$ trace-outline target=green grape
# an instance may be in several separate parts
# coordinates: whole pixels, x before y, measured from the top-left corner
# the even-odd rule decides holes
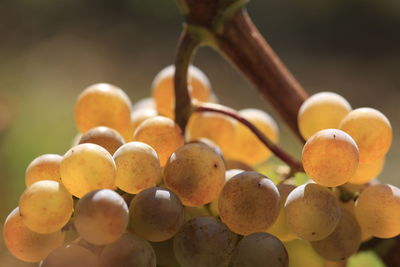
[[[118,132],[111,128],[103,126],[99,126],[91,129],[84,133],[79,140],[79,144],[87,143],[91,143],[99,145],[104,148],[112,155],[114,154],[117,149],[125,143],[123,138]]]
[[[7,217],[3,226],[3,239],[7,248],[11,254],[20,260],[27,262],[38,262],[42,260],[54,249],[62,245],[65,238],[65,233],[60,230],[49,234],[40,234],[32,231],[23,223],[23,219],[20,214],[19,207],[16,207]]]
[[[85,132],[97,126],[107,126],[116,130],[121,134],[127,131],[130,123],[131,109],[131,103],[129,98],[123,90],[113,85],[105,83],[93,84],[87,88],[79,95],[75,105],[75,119],[77,127],[80,132]]]
[[[131,120],[129,130],[124,135],[126,142],[130,142],[133,141],[134,133],[140,124],[147,119],[157,116],[158,114],[156,110],[151,108],[145,108],[143,109],[139,109],[132,111],[131,116]]]
[[[280,239],[280,240],[285,242],[293,240],[297,238],[296,234],[287,226],[286,219],[286,215],[284,210],[284,206],[287,198],[290,192],[294,190],[296,186],[288,184],[279,184],[277,187],[278,190],[280,195],[280,208],[278,217],[274,224],[269,228],[268,228],[267,232],[275,236]]]
[[[342,210],[342,215],[340,220],[337,226],[333,232],[327,237],[321,240],[311,242],[313,249],[321,256],[325,259],[332,261],[337,261],[344,260],[352,255],[357,252],[361,242],[361,229],[353,214],[352,214],[346,210]]]
[[[42,180],[34,183],[25,189],[19,200],[20,213],[26,226],[33,231],[44,234],[55,232],[61,229],[70,219],[73,209],[73,200],[71,195],[62,184],[54,181],[46,180]]]
[[[134,112],[138,110],[147,109],[156,109],[156,105],[154,99],[151,97],[147,97],[142,99],[141,99],[136,102],[136,103],[132,105],[132,112]]]
[[[172,238],[178,231],[184,222],[184,209],[182,203],[176,195],[168,190],[160,187],[153,187],[144,190],[134,197],[129,207],[130,223],[129,230],[147,240],[154,242],[160,242]]]
[[[81,198],[76,205],[76,208],[74,216],[74,226],[81,237],[92,244],[101,245],[109,244],[117,240],[125,231],[128,224],[129,217],[127,205],[122,197],[114,191],[107,189],[100,190],[96,190],[88,193]]]
[[[201,206],[210,202],[218,196],[224,184],[225,178],[225,167],[222,158],[212,149],[206,145],[201,143],[191,143],[183,146],[171,155],[164,170],[164,180],[165,186],[178,195],[183,204],[187,206]]]
[[[264,231],[272,225],[277,219],[279,212],[279,192],[275,185],[268,179],[260,173],[245,171],[236,175],[226,182],[220,195],[218,208],[221,219],[233,232],[243,235],[247,235],[252,233]]]
[[[333,193],[328,189],[317,184],[310,183],[299,186],[289,193],[284,207],[287,225],[296,235],[303,239],[310,241],[315,241],[323,239],[332,233],[338,224],[341,216],[341,212],[339,204]]]
[[[141,238],[131,234],[123,234],[118,240],[111,244],[105,246],[100,256],[101,267],[126,267],[137,266],[156,267],[156,256],[154,251],[152,247],[149,242]]]
[[[341,121],[352,109],[347,100],[338,94],[331,92],[321,92],[311,96],[305,101],[303,103],[298,112],[298,127],[304,139],[308,139],[318,131],[331,128],[338,128]]]
[[[299,239],[297,239],[292,241],[284,243],[286,249],[289,257],[289,267],[324,267],[324,260],[314,251],[309,242]]]
[[[344,184],[349,181],[356,171],[358,167],[359,159],[359,154],[357,145],[349,135],[342,131],[337,129],[326,129],[318,132],[308,139],[308,140],[304,146],[302,154],[302,160],[305,171],[309,177],[319,184],[328,187],[334,187]]]
[[[394,237],[400,234],[400,189],[392,185],[382,184],[376,184],[368,187],[362,191],[356,203],[356,217],[363,230],[365,230],[365,234],[370,234],[376,237],[383,238],[389,238]]]
[[[181,266],[190,267],[215,266],[228,266],[237,240],[237,236],[229,230],[229,228],[214,217],[204,216],[200,216],[192,219],[185,223],[182,228],[174,238],[174,251],[176,258]]]
[[[131,194],[136,194],[145,189],[156,185],[156,183],[162,179],[162,173],[158,156],[155,150],[147,144],[140,142],[129,142],[119,148],[113,156],[116,164],[116,185],[122,190]]]
[[[232,267],[288,267],[289,261],[288,254],[283,244],[279,239],[272,235],[267,233],[254,233],[244,237],[238,244],[236,248],[232,257]]]
[[[392,140],[392,128],[390,123],[384,114],[372,108],[358,108],[349,113],[341,122],[339,128],[349,134],[354,139],[358,146],[360,154],[360,163],[369,163],[377,160],[385,155],[391,146]]]
[[[166,162],[173,152],[184,144],[183,136],[179,127],[174,121],[168,118],[160,116],[156,116],[145,120],[138,126],[139,127],[135,130],[133,139],[147,144],[151,146],[157,153],[159,157],[161,166],[165,166]]]
[[[384,166],[385,159],[384,157],[377,160],[373,161],[369,163],[360,163],[356,171],[349,181],[348,182],[352,184],[364,184],[369,182],[378,176],[381,172]]]
[[[51,180],[61,182],[60,167],[61,162],[63,157],[59,155],[55,154],[44,154],[34,159],[28,166],[25,173],[25,182],[26,186],[29,186],[35,182],[43,180]]]
[[[54,250],[40,263],[39,267],[95,267],[99,266],[99,262],[97,256],[88,249],[81,246],[74,244],[72,244],[67,246],[58,248]]]
[[[99,189],[114,189],[115,187],[116,167],[113,159],[109,152],[101,146],[94,144],[90,144],[80,144],[67,151],[61,163],[61,169],[60,167],[62,181],[69,192],[73,195],[79,198],[91,191]]]
[[[157,266],[164,267],[176,267],[180,266],[175,256],[173,249],[173,238],[170,239],[162,242],[152,242],[151,244],[155,252],[157,260]]]

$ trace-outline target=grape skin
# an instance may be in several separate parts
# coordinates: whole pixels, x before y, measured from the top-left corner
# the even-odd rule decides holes
[[[26,262],[38,262],[42,260],[54,249],[62,245],[65,238],[65,233],[60,230],[49,234],[40,234],[32,231],[23,223],[23,219],[20,214],[19,207],[17,207],[8,215],[4,223],[3,230],[3,239],[9,251],[17,258]]]
[[[61,182],[60,167],[61,162],[63,157],[59,155],[55,154],[44,154],[34,159],[28,166],[25,173],[25,183],[27,187],[35,182],[43,180],[52,180],[57,182]]]
[[[92,191],[87,194],[77,202],[74,218],[74,225],[80,236],[90,243],[98,245],[103,245],[111,243],[115,241],[125,232],[129,219],[128,208],[123,198],[112,190],[106,189]]]
[[[355,173],[348,182],[348,183],[361,185],[369,182],[378,176],[381,172],[384,166],[385,162],[385,158],[381,158],[379,159],[369,163],[364,164],[360,163]]]
[[[103,126],[99,126],[91,129],[83,134],[82,135],[79,141],[79,144],[87,143],[91,143],[99,145],[104,148],[112,155],[114,154],[117,149],[125,143],[123,138],[118,132],[111,128]]]
[[[74,244],[72,244],[65,247],[58,248],[53,251],[40,263],[39,267],[97,267],[99,266],[98,257],[88,249],[81,246]]]
[[[289,267],[324,267],[324,261],[313,249],[309,242],[305,240],[297,239],[292,241],[284,243],[286,249],[288,253],[289,259]]]
[[[126,142],[130,142],[133,141],[134,133],[140,124],[147,119],[154,117],[158,115],[157,111],[155,109],[147,108],[143,108],[145,109],[140,109],[132,111],[131,116],[131,118],[129,130],[124,136]]]

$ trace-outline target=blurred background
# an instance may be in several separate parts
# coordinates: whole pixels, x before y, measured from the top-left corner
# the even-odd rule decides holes
[[[5,217],[17,204],[19,196],[24,189],[24,172],[30,161],[41,154],[50,153],[65,154],[77,132],[73,119],[74,102],[79,92],[92,83],[105,82],[113,83],[125,90],[133,102],[150,95],[150,87],[152,80],[159,70],[172,63],[176,43],[182,27],[182,18],[173,0],[149,0],[145,1],[123,0],[0,0],[0,196],[0,221],[4,222]],[[289,68],[310,94],[324,90],[335,91],[349,100],[353,107],[369,106],[381,110],[390,120],[394,129],[394,143],[387,157],[386,167],[380,177],[382,181],[400,186],[399,168],[400,148],[399,144],[400,114],[400,1],[396,0],[267,0],[252,0],[248,5],[248,11],[268,41]],[[208,76],[222,104],[238,109],[250,107],[260,108],[271,112],[279,122],[278,117],[260,97],[255,89],[228,63],[212,50],[205,48],[198,52],[195,62]],[[301,146],[285,126],[280,122],[281,145],[295,156],[300,157]],[[0,243],[0,266],[31,266],[16,261]]]

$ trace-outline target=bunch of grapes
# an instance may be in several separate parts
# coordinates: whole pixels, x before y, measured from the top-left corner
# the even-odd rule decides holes
[[[302,164],[309,180],[298,183],[289,172],[284,179],[271,181],[263,172],[263,165],[273,154],[245,125],[232,118],[212,111],[193,113],[185,129],[181,129],[174,121],[174,66],[168,66],[156,76],[152,85],[152,98],[142,99],[132,106],[128,96],[118,87],[108,84],[95,84],[85,89],[78,97],[75,107],[76,126],[80,132],[71,147],[64,155],[46,154],[38,157],[29,164],[25,175],[26,188],[20,198],[19,204],[8,216],[4,225],[3,236],[8,249],[18,259],[28,262],[38,262],[41,267],[91,266],[95,267],[144,266],[186,267],[251,266],[323,266],[325,261],[341,261],[356,253],[362,241],[371,237],[390,238],[400,234],[400,191],[396,186],[382,184],[374,180],[383,168],[384,158],[391,144],[392,134],[390,123],[383,114],[372,108],[352,109],[344,97],[328,92],[316,94],[305,101],[299,112],[298,125],[302,135],[307,141],[302,152]],[[188,81],[190,96],[197,103],[218,101],[206,76],[192,65],[189,69]],[[277,143],[279,139],[278,125],[268,113],[256,109],[244,109],[237,113],[258,128],[271,142]],[[343,192],[350,193],[351,197],[344,199]]]

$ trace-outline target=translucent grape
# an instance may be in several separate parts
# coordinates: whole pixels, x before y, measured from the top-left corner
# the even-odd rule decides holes
[[[349,181],[356,171],[358,167],[359,159],[359,154],[357,146],[353,139],[343,131],[335,129],[326,129],[318,132],[308,139],[308,140],[304,146],[302,154],[302,160],[305,172],[310,177],[318,184],[329,187],[333,187],[341,185]]]
[[[184,144],[183,136],[179,127],[174,121],[168,118],[160,116],[158,116],[147,119],[140,124],[134,133],[134,140],[142,142],[147,144],[154,148],[157,153],[159,157],[161,166],[164,166],[172,153]]]
[[[302,135],[306,140],[320,130],[332,128],[338,128],[341,121],[352,109],[347,100],[338,94],[331,92],[321,92],[311,96],[305,101],[303,103],[298,113],[298,126]]]
[[[156,109],[156,105],[154,99],[151,97],[147,97],[142,99],[141,99],[136,102],[136,103],[132,105],[132,112],[134,112],[138,110],[145,109]]]
[[[203,206],[193,207],[188,206],[184,206],[184,213],[185,221],[187,221],[195,217],[202,216],[209,216],[210,214],[208,211],[207,207],[204,204]]]
[[[180,266],[176,259],[173,249],[173,240],[171,237],[171,239],[161,242],[152,242],[151,244],[155,252],[157,260],[157,266],[168,267],[176,267]]]
[[[99,145],[104,148],[112,155],[114,154],[117,149],[125,143],[123,137],[115,130],[108,127],[103,126],[99,126],[91,129],[83,134],[80,139],[79,144],[87,143],[91,143]]]
[[[236,248],[232,257],[232,267],[287,267],[289,263],[288,255],[286,250],[283,244],[279,239],[272,235],[265,233],[254,233],[244,237],[238,244]]]
[[[386,116],[377,110],[370,108],[358,108],[349,113],[342,121],[339,128],[349,134],[354,139],[358,146],[360,154],[360,163],[369,163],[377,160],[385,155],[391,146],[392,140],[392,128],[389,121]]]
[[[116,185],[124,191],[132,194],[136,194],[145,189],[156,185],[156,183],[162,179],[162,174],[159,159],[155,150],[147,144],[140,142],[130,142],[119,148],[114,155],[114,158],[117,169],[116,176]]]
[[[135,131],[142,122],[149,118],[150,118],[154,117],[158,115],[157,111],[155,109],[145,108],[144,109],[140,109],[132,111],[131,116],[131,121],[129,131],[125,133],[124,137],[127,142],[129,142],[133,141],[133,135]]]
[[[99,267],[98,257],[88,249],[78,245],[72,244],[65,247],[61,247],[56,249],[49,254],[46,259],[42,261],[39,267]]]
[[[238,237],[233,233],[222,223],[214,217],[202,216],[191,219],[185,223],[181,230],[174,238],[174,251],[176,258],[181,266],[190,267],[215,266],[228,266]]]
[[[200,138],[193,140],[188,143],[201,143],[205,144],[211,148],[222,158],[223,158],[223,154],[222,151],[219,147],[219,146],[209,139],[205,138]]]
[[[29,165],[26,170],[25,175],[25,182],[26,186],[29,186],[35,182],[43,180],[51,180],[61,182],[60,165],[62,160],[62,156],[55,154],[44,154],[34,159]]]
[[[109,152],[101,146],[94,144],[80,144],[67,151],[61,163],[61,169],[60,167],[62,182],[71,194],[79,198],[91,191],[98,189],[114,189],[115,187],[116,167],[113,159]]]
[[[19,200],[20,213],[26,226],[33,231],[44,234],[55,232],[61,229],[70,219],[73,209],[73,201],[72,196],[63,185],[57,182],[48,180],[42,180],[34,183],[25,189]]]
[[[310,244],[310,243],[304,240],[297,239],[292,241],[285,243],[284,244],[288,253],[289,259],[289,267],[300,267],[304,266],[304,267],[308,266],[313,267],[325,267],[323,258],[318,255],[313,249]]]
[[[362,191],[356,203],[356,213],[357,219],[361,226],[366,232],[365,234],[370,234],[376,237],[383,238],[390,238],[400,234],[400,189],[392,185],[380,184],[376,184],[368,187]]]
[[[226,167],[227,170],[234,169],[239,169],[245,171],[255,171],[255,169],[247,164],[239,161],[229,159],[225,159],[225,163]]]
[[[364,184],[369,182],[378,176],[381,172],[384,166],[385,159],[384,158],[380,158],[380,159],[367,163],[364,164],[360,163],[355,173],[348,182],[354,184]]]
[[[130,123],[131,109],[131,103],[128,96],[119,88],[113,85],[104,83],[92,85],[85,89],[79,96],[75,105],[75,118],[76,124],[80,132],[85,132],[97,126],[107,126],[116,130],[122,134],[128,129]]]
[[[149,241],[156,242],[164,241],[173,237],[178,231],[184,222],[184,209],[182,203],[176,195],[168,190],[160,187],[153,187],[145,190],[136,195],[132,201],[129,207],[130,221],[129,230],[137,235],[142,237]]]
[[[93,191],[87,194],[80,199],[77,204],[74,216],[74,226],[81,237],[92,244],[101,245],[109,244],[115,241],[125,232],[129,219],[128,208],[124,200],[120,195],[113,191],[108,189],[102,189]]]
[[[221,219],[233,232],[243,235],[247,235],[252,233],[264,231],[272,225],[277,219],[279,212],[279,192],[275,185],[268,179],[260,173],[245,171],[236,175],[227,181],[220,195],[218,208]]]
[[[200,206],[209,203],[218,196],[225,182],[225,167],[222,158],[212,149],[206,145],[201,143],[192,143],[183,146],[173,153],[167,163],[164,170],[164,180],[165,186],[178,195],[183,204],[189,206]]]
[[[52,250],[62,245],[65,237],[65,233],[61,231],[57,231],[49,234],[40,234],[32,231],[23,223],[23,219],[19,212],[19,208],[17,206],[7,217],[3,226],[3,239],[10,253],[20,260],[28,262],[38,262],[45,258]]]
[[[285,211],[287,226],[298,236],[303,239],[310,241],[315,241],[323,239],[332,233],[338,224],[341,216],[341,210],[338,201],[330,190],[317,184],[309,183],[300,186],[290,192],[285,203]]]
[[[137,266],[156,267],[156,256],[154,251],[152,247],[149,242],[141,238],[131,234],[124,234],[115,242],[104,247],[104,248],[100,256],[101,267],[110,267]]]

